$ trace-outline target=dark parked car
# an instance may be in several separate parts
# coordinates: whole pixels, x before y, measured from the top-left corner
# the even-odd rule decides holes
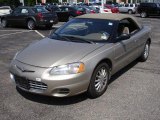
[[[159,15],[160,15],[160,3],[140,3],[140,4],[137,9],[137,11],[140,15],[143,19],[144,18],[148,16]]]
[[[98,13],[98,11],[92,7],[86,6],[79,6],[79,8],[80,8],[84,11],[85,11],[86,14],[91,14]]]
[[[68,21],[69,16],[69,12],[64,10],[61,10],[58,6],[52,5],[48,5],[50,6],[46,6],[46,9],[49,11],[54,13],[55,12],[56,13],[58,17],[58,21],[63,22]]]
[[[16,8],[14,11],[13,10],[11,14],[3,16],[1,19],[2,27],[7,27],[9,25],[18,25],[27,26],[29,30],[30,29],[34,29],[38,26],[43,26],[41,25],[48,27],[46,28],[51,28],[53,24],[57,23],[58,22],[58,18],[56,14],[51,13],[44,8],[42,7],[20,7]]]
[[[73,6],[62,6],[61,8],[60,6],[60,11],[58,12],[68,12],[68,17],[64,20],[67,21],[77,16],[81,15],[86,14],[85,10],[79,7]],[[57,12],[57,14],[58,14],[58,13]]]

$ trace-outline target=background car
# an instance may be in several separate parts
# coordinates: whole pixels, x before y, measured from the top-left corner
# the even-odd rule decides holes
[[[119,9],[113,5],[104,4],[106,5],[104,5],[105,7],[104,11],[106,12],[110,12],[111,10],[111,13],[119,13]]]
[[[4,15],[10,14],[12,10],[10,6],[0,6],[0,17]]]
[[[137,4],[133,4],[129,3],[130,4],[126,3],[128,4],[123,4],[119,5],[119,12],[122,13],[127,13],[131,14],[136,13],[137,8]]]
[[[1,19],[2,27],[7,27],[9,25],[16,25],[27,26],[29,30],[30,29],[32,30],[34,29],[38,26],[46,26],[47,28],[51,28],[53,24],[57,23],[58,22],[58,18],[56,14],[51,13],[44,8],[42,7],[19,7],[15,9],[11,14],[3,16]]]
[[[10,76],[13,81],[15,81],[17,87],[25,91],[38,94],[51,96],[58,97],[63,97],[76,95],[85,92],[92,98],[96,98],[102,95],[106,91],[110,77],[115,73],[133,61],[138,58],[142,61],[146,61],[149,55],[149,51],[151,42],[150,32],[151,30],[149,26],[141,26],[135,19],[135,18],[129,15],[117,14],[85,14],[69,21],[51,34],[50,36],[35,43],[31,44],[27,47],[16,53],[10,65]]]
[[[77,16],[79,16],[87,13],[85,11],[83,8],[76,6],[60,6],[62,7],[58,7],[60,8],[60,12],[68,12],[68,18],[66,18],[66,22],[67,21]]]
[[[160,3],[140,3],[140,5],[138,7],[137,11],[140,15],[143,19],[144,18],[148,16],[153,16],[158,15],[159,17],[160,13]]]
[[[85,11],[86,14],[91,14],[98,13],[97,10],[92,7],[86,6],[79,6],[79,8],[80,8],[84,11]]]

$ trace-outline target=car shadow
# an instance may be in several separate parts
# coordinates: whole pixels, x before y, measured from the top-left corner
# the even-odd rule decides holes
[[[16,86],[17,91],[25,98],[32,101],[44,104],[53,105],[66,105],[75,104],[83,101],[87,99],[88,99],[87,94],[85,93],[78,95],[70,97],[59,98],[50,96],[46,96],[35,94],[29,93],[22,90],[17,87]]]
[[[125,67],[123,68],[119,71],[113,75],[112,76],[109,81],[108,84],[111,84],[113,82],[122,75],[135,66],[139,61],[137,58],[136,60],[132,62]]]
[[[90,99],[87,95],[87,93],[85,93],[78,95],[70,97],[59,98],[47,96],[40,95],[27,92],[22,90],[17,87],[16,90],[17,88],[17,90],[20,94],[21,95],[25,98],[32,101],[44,104],[53,105],[66,105],[75,104],[81,102],[85,100]],[[109,82],[110,85],[113,82],[122,75],[137,64],[140,61],[136,60],[134,61],[128,65],[112,76]]]

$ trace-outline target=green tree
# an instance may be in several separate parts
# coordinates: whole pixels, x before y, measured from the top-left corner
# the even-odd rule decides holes
[[[20,1],[18,0],[0,0],[0,5],[10,5],[12,7],[16,7],[20,5]]]

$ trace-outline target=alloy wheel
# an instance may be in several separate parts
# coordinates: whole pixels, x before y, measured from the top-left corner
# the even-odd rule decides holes
[[[105,67],[102,67],[97,73],[95,79],[95,88],[97,92],[100,92],[104,90],[107,84],[108,78],[108,76],[107,71]]]
[[[28,29],[33,30],[35,27],[35,22],[33,20],[29,20],[28,23],[27,27],[28,25]]]
[[[148,58],[149,52],[149,44],[146,44],[145,47],[144,53],[144,57],[145,59]]]
[[[7,21],[4,19],[2,19],[2,27],[6,27],[7,25]]]

